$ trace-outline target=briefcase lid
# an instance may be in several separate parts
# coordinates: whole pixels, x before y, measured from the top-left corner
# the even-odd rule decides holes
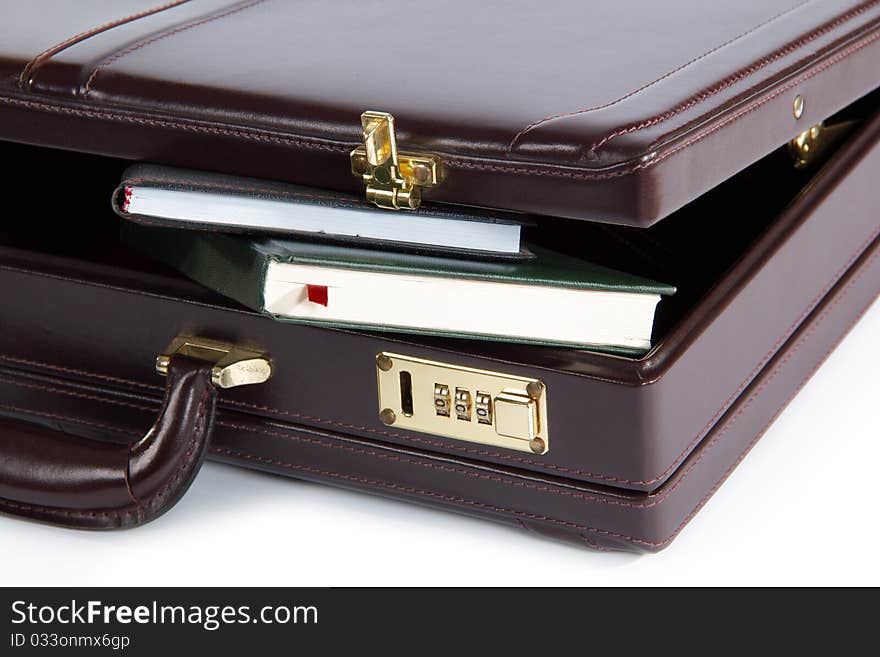
[[[606,222],[649,226],[880,85],[880,0],[744,0],[737,2],[614,0],[510,0],[506,2],[366,0],[279,2],[270,0],[146,3],[129,1],[113,3],[60,3],[49,16],[41,3],[17,3],[13,19],[0,24],[0,137],[166,164],[288,181],[371,195],[380,204],[405,206],[421,194],[428,200]]]

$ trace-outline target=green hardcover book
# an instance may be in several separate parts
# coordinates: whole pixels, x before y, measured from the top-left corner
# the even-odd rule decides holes
[[[123,241],[136,249],[176,269],[200,283],[255,310],[283,320],[337,327],[377,329],[402,332],[642,352],[650,348],[655,309],[662,297],[676,292],[673,287],[610,269],[545,249],[530,247],[536,258],[514,262],[461,260],[261,237],[236,236],[213,232],[152,228],[124,222]]]

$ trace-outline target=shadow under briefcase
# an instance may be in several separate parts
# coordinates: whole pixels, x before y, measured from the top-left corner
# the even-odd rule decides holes
[[[391,18],[410,14],[403,3],[313,5],[309,13],[274,2],[122,3],[71,8],[48,18],[28,3],[7,1],[0,33],[0,143],[11,197],[28,199],[29,214],[7,213],[0,227],[0,511],[68,526],[99,529],[135,526],[161,515],[183,495],[205,458],[423,503],[497,520],[592,547],[652,551],[665,547],[707,500],[880,292],[880,191],[880,1],[748,2],[723,8],[704,3],[588,3],[559,1],[540,12],[516,2],[499,18],[490,7],[460,2],[418,8],[418,28],[390,30]],[[392,212],[417,201],[522,212],[545,240],[613,266],[671,277],[679,291],[659,305],[649,352],[642,355],[283,323],[250,311],[121,245],[109,195],[132,160],[300,184],[370,199]],[[438,390],[484,391],[492,422],[439,423],[431,410]],[[365,133],[364,110],[390,112],[383,142]],[[398,178],[389,179],[371,163],[387,142]],[[644,247],[663,256],[629,261]]]

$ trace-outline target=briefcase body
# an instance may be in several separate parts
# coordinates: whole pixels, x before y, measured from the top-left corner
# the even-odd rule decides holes
[[[395,84],[376,67],[330,100],[330,82],[276,83],[268,61],[296,61],[288,75],[309,64],[306,47],[270,42],[245,66],[225,59],[220,46],[290,20],[290,9],[265,3],[172,3],[162,10],[134,3],[128,16],[91,8],[76,17],[85,31],[64,39],[72,24],[51,24],[38,35],[29,9],[11,2],[24,28],[1,58],[0,132],[5,160],[21,163],[10,184],[29,198],[50,192],[54,203],[35,207],[29,225],[4,222],[0,269],[4,297],[0,338],[0,411],[6,417],[9,481],[0,486],[0,505],[9,512],[68,525],[104,528],[135,525],[160,513],[196,474],[199,449],[214,459],[485,516],[598,548],[657,550],[668,544],[738,463],[880,291],[880,219],[875,210],[880,159],[880,45],[879,3],[755,3],[709,31],[717,44],[690,43],[663,55],[655,73],[629,62],[619,65],[630,90],[592,89],[584,103],[561,91],[551,100],[569,111],[553,113],[543,104],[550,90],[570,87],[542,77],[533,84],[546,95],[525,108],[521,90],[508,113],[475,114],[474,104],[485,97],[485,81],[467,77],[463,62],[489,46],[464,38],[442,67],[428,38],[409,93],[394,95]],[[396,114],[400,151],[441,158],[445,175],[424,191],[426,201],[481,205],[569,219],[534,218],[561,243],[597,241],[622,242],[684,245],[668,257],[688,260],[680,293],[660,310],[651,351],[640,357],[583,350],[340,330],[280,323],[246,310],[120,246],[108,198],[128,160],[139,160],[285,180],[363,194],[363,180],[350,175],[363,110],[381,107]],[[126,446],[151,429],[154,436],[175,419],[205,443],[182,443],[161,487],[151,467],[134,465],[126,501],[82,495],[78,481],[50,495],[13,469],[38,457],[16,452],[24,439],[85,440]],[[409,423],[401,372],[454,390],[496,386],[504,398],[505,437],[433,429]],[[253,386],[230,387],[197,403],[173,408],[174,392],[157,374],[177,354],[219,345],[263,358],[272,377]],[[841,138],[811,142],[818,154],[797,151],[818,121],[848,125]],[[599,20],[635,21],[628,7],[600,6]],[[337,35],[369,20],[354,4]],[[683,2],[655,19],[701,11],[701,3]],[[383,61],[417,44],[379,47]],[[441,32],[446,18],[437,14],[424,36]],[[559,58],[577,49],[568,43],[553,51]],[[352,36],[347,45],[362,53],[367,46]],[[196,48],[212,57],[179,58]],[[459,90],[442,102],[438,88]],[[575,2],[559,8],[576,15]]]

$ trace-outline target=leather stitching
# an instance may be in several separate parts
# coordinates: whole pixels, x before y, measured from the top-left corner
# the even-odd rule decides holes
[[[11,413],[24,414],[31,416],[43,417],[49,419],[61,421],[69,421],[78,424],[116,433],[126,436],[131,436],[132,432],[127,428],[99,423],[78,418],[52,413],[6,404],[0,404],[0,409]]]
[[[98,396],[54,387],[35,383],[27,383],[20,381],[16,378],[0,374],[0,383],[8,384],[23,388],[48,392],[63,395],[69,397],[92,401],[101,402],[105,400],[105,398]],[[155,412],[154,408],[144,405],[135,404],[119,400],[114,400],[112,405],[148,412]]]
[[[578,171],[567,171],[558,169],[530,168],[526,165],[493,165],[481,162],[475,162],[447,157],[446,161],[460,168],[525,174],[537,176],[556,177],[581,180],[604,180],[622,177],[655,166],[668,158],[713,134],[720,129],[759,108],[806,81],[822,73],[834,65],[860,51],[880,39],[880,31],[855,43],[821,65],[777,90],[770,95],[763,98],[677,147],[665,152],[661,155],[640,161],[636,164],[611,171],[601,172],[584,170]]]
[[[247,432],[267,435],[297,442],[302,442],[374,457],[472,477],[504,484],[615,506],[637,509],[646,509],[663,504],[701,461],[712,447],[723,437],[760,394],[766,386],[770,384],[785,367],[788,362],[828,316],[847,295],[854,284],[858,282],[880,257],[878,252],[866,262],[864,268],[840,293],[833,302],[821,315],[814,326],[805,334],[776,367],[771,375],[764,381],[735,415],[725,423],[725,427],[709,441],[701,452],[668,489],[652,497],[650,501],[645,503],[635,503],[601,497],[529,482],[525,482],[469,470],[421,461],[415,461],[403,457],[381,453],[366,449],[331,443],[320,439],[265,429],[251,427],[220,420],[218,424],[225,427]]]
[[[173,477],[159,490],[150,496],[145,506],[155,506],[162,503],[167,493],[176,485],[187,470],[191,467],[197,452],[196,448],[203,440],[203,432],[207,425],[205,418],[208,401],[212,391],[210,387],[206,388],[200,399],[196,420],[188,449]]]
[[[806,334],[799,339],[773,371],[760,385],[737,413],[725,422],[724,428],[711,439],[700,453],[676,480],[672,486],[645,503],[635,503],[601,497],[493,475],[383,453],[371,448],[357,448],[295,433],[256,428],[221,420],[216,423],[220,426],[250,433],[266,435],[326,448],[337,449],[360,455],[473,477],[495,482],[598,503],[640,510],[660,505],[683,483],[714,445],[718,443],[759,396],[762,391],[782,372],[789,361],[812,336],[830,314],[846,297],[854,285],[870,271],[880,256],[879,251],[869,258],[858,273],[836,297],[832,303],[822,313]],[[96,398],[97,400],[114,406],[115,400]],[[47,389],[60,395],[66,392],[56,389]],[[66,418],[75,422],[75,418]]]
[[[207,23],[213,22],[238,13],[265,2],[267,0],[254,0],[246,4],[226,11],[177,28],[145,40],[134,45],[105,59],[93,70],[84,87],[84,96],[89,94],[99,73],[126,56],[156,42]]]
[[[144,508],[159,506],[169,491],[177,484],[187,469],[191,467],[196,453],[196,447],[203,439],[203,431],[206,427],[206,411],[212,388],[208,385],[201,396],[192,435],[188,449],[175,473],[163,487],[140,501],[131,489],[128,470],[126,466],[126,484],[133,505],[106,511],[82,511],[28,504],[0,499],[0,507],[6,507],[25,511],[34,510],[67,517],[118,517],[134,514],[139,523],[144,519]],[[33,415],[53,418],[77,424],[111,430],[131,436],[133,432],[123,428],[100,424],[72,417],[29,410],[1,404],[0,408]],[[24,385],[30,387],[60,394],[67,392],[47,387]],[[96,401],[103,401],[97,397],[87,397]],[[75,394],[71,396],[82,397],[82,395]],[[150,410],[142,408],[134,406],[140,410]],[[9,383],[18,384],[9,380]]]
[[[31,360],[19,358],[7,355],[0,355],[0,360],[5,360],[10,362],[24,365],[35,366],[67,374],[79,376],[84,376],[95,379],[153,390],[160,390],[162,386],[144,383],[132,380],[89,372]]]
[[[243,140],[285,146],[291,146],[308,150],[322,150],[337,153],[349,153],[352,147],[348,145],[323,143],[318,140],[312,140],[296,136],[278,136],[253,128],[221,128],[199,123],[189,123],[182,120],[148,118],[110,111],[74,108],[33,100],[26,100],[4,96],[0,98],[0,104],[24,107],[29,109],[89,119],[106,120],[158,128],[179,130],[193,133],[224,137],[231,137]]]
[[[799,385],[741,453],[735,462],[730,466],[690,513],[669,536],[661,541],[650,541],[624,534],[560,520],[546,516],[509,509],[462,498],[443,495],[432,491],[410,488],[392,483],[375,480],[269,459],[251,454],[214,447],[210,451],[238,458],[251,460],[299,471],[310,472],[339,479],[355,481],[373,487],[430,497],[453,503],[476,507],[528,519],[546,522],[573,529],[589,531],[601,535],[623,539],[639,545],[660,548],[670,543],[727,478],[791,401],[822,365],[830,353],[834,351],[872,304],[873,300],[861,311],[826,352],[811,371],[804,377]],[[825,310],[817,322],[779,365],[773,375],[774,379],[794,354],[810,337],[856,282],[863,276],[867,269],[862,269],[861,273],[849,283],[847,287],[831,306]],[[56,512],[55,508],[32,505],[23,505],[0,499],[0,506],[16,509]],[[757,398],[762,388],[758,388],[741,412],[743,412]],[[716,438],[720,439],[738,418],[738,413]],[[77,418],[67,418],[70,422],[90,424]],[[86,515],[109,515],[101,512],[85,512]],[[873,264],[877,254],[868,261]],[[590,541],[584,537],[589,546]],[[770,384],[770,379],[764,385]]]
[[[817,364],[802,380],[796,389],[779,407],[777,411],[743,450],[735,462],[724,472],[716,483],[669,536],[661,541],[651,541],[625,534],[561,520],[542,515],[533,514],[457,497],[444,495],[431,491],[407,487],[396,484],[289,463],[242,452],[214,447],[211,451],[236,458],[242,458],[280,467],[361,483],[367,486],[436,498],[448,502],[481,508],[518,517],[547,522],[572,529],[583,530],[606,536],[622,539],[636,544],[659,548],[669,544],[717,490],[804,386],[814,375],[862,316],[873,303],[873,299],[845,330],[841,336],[824,354]],[[814,332],[810,331],[788,357],[793,355]],[[741,411],[743,412],[755,400],[760,391],[760,388]],[[785,359],[774,375],[780,371],[789,360]],[[729,430],[737,418],[733,418],[725,430]]]
[[[80,279],[75,282],[83,285],[155,299],[191,306],[220,310],[226,314],[234,313],[264,319],[268,319],[251,310],[231,308],[213,303],[192,300],[170,295],[129,288],[118,285]],[[0,264],[0,271],[9,271],[24,275],[69,283],[71,279],[59,274],[31,270],[5,264]],[[579,372],[567,372],[568,376],[616,383],[620,383],[618,380]],[[394,344],[410,345],[401,336],[385,337],[386,342]],[[500,359],[491,359],[487,357],[474,355],[475,358],[496,363],[519,364],[508,360]],[[363,335],[355,331],[340,328],[331,330],[337,333],[346,334]],[[134,385],[144,388],[160,389],[160,387],[140,382],[130,382]],[[544,371],[554,371],[552,368],[540,365],[533,365],[532,369]],[[88,376],[90,372],[79,372]],[[5,357],[0,353],[0,360]],[[74,373],[78,370],[67,370]],[[39,364],[36,360],[30,362]]]
[[[550,115],[529,124],[516,134],[508,146],[508,151],[512,151],[516,144],[524,135],[543,124],[555,120],[583,114],[608,108],[618,104],[648,89],[719,51],[735,43],[809,3],[814,0],[803,0],[786,10],[777,14],[744,32],[673,69],[654,80],[637,88],[614,100],[587,108]]]
[[[722,123],[698,135],[681,146],[663,154],[632,165],[619,167],[612,171],[595,171],[582,169],[574,171],[524,163],[512,164],[492,164],[452,155],[444,155],[444,161],[454,168],[581,180],[604,180],[626,176],[657,165],[669,157],[709,136],[724,126],[760,107],[799,84],[817,75],[876,41],[880,34],[876,34],[855,44],[822,65],[771,95],[755,103]],[[104,120],[178,130],[200,134],[234,137],[242,140],[289,146],[310,150],[321,150],[346,155],[351,149],[351,145],[326,143],[297,136],[278,136],[255,129],[233,128],[220,128],[200,123],[190,123],[180,120],[145,118],[115,111],[81,109],[4,96],[0,96],[0,103],[40,111],[91,119]]]
[[[68,48],[99,34],[114,28],[186,3],[191,0],[176,0],[154,8],[108,22],[100,26],[87,30],[54,45],[38,54],[26,64],[19,77],[19,86],[23,91],[33,84],[33,78],[36,70],[53,57]]]
[[[156,502],[160,502],[165,493],[178,481],[184,471],[191,463],[191,456],[195,447],[200,441],[200,435],[208,398],[211,391],[210,387],[206,387],[201,397],[199,404],[189,447],[176,473],[166,484],[163,488],[149,496],[146,500],[139,500],[132,490],[130,480],[131,453],[138,441],[132,442],[129,447],[126,469],[126,484],[129,488],[129,493],[136,505],[136,511],[139,522],[143,517],[143,507],[154,506]],[[166,388],[166,394],[161,407],[160,416],[166,412],[171,396],[171,385]]]
[[[702,103],[721,92],[749,77],[758,71],[805,46],[873,8],[880,0],[871,0],[828,23],[813,32],[794,41],[721,81],[714,86],[706,89],[670,110],[638,123],[615,130],[592,144],[586,154],[594,153],[612,140],[620,136],[660,124]],[[536,127],[550,120],[583,114],[615,104],[620,100],[610,104],[562,114],[542,120],[532,124],[516,135],[509,146],[509,150],[512,150],[519,138]],[[624,99],[638,92],[624,96]],[[796,9],[802,5],[798,5],[789,11]],[[781,16],[790,12],[784,12]]]
[[[649,485],[665,479],[679,466],[681,462],[754,377],[772,357],[794,330],[861,255],[870,243],[880,235],[879,226],[859,247],[843,266],[837,271],[829,282],[810,302],[798,318],[793,322],[731,395],[725,401],[666,470],[654,478],[638,480],[597,473],[529,459],[487,450],[470,448],[417,436],[411,436],[289,411],[272,407],[235,400],[224,400],[224,405],[252,409],[332,427],[358,430],[401,440],[483,457],[489,457],[603,481],[625,484]],[[77,375],[155,390],[161,387],[59,366],[0,354],[0,360],[54,370],[67,374]],[[18,385],[101,402],[106,400],[100,397],[32,384],[26,384],[0,374],[0,380]],[[111,403],[147,412],[154,410],[150,407],[115,400]]]

